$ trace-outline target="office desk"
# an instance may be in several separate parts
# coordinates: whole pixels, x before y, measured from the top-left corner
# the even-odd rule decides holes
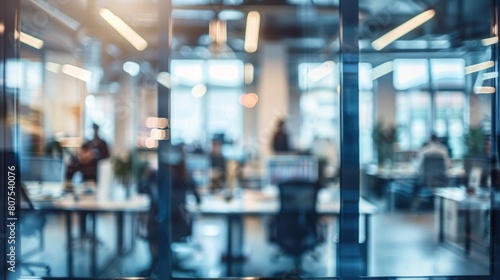
[[[491,209],[491,201],[489,196],[481,197],[473,195],[467,195],[464,189],[456,187],[439,188],[435,192],[435,196],[439,201],[439,207],[436,208],[438,220],[438,239],[441,244],[445,239],[444,227],[445,219],[445,212],[447,216],[455,214],[453,213],[448,213],[449,209],[445,209],[446,201],[447,201],[457,204],[457,211],[464,211],[465,215],[465,219],[463,231],[465,235],[464,238],[464,247],[466,255],[470,253],[472,237],[472,229],[471,212],[474,210],[480,210],[487,211]]]
[[[121,254],[123,249],[123,219],[125,213],[135,214],[149,211],[149,199],[144,196],[140,196],[127,200],[98,200],[93,196],[81,196],[79,200],[75,201],[73,196],[67,196],[50,203],[33,201],[35,210],[46,212],[64,213],[66,218],[67,257],[67,265],[68,277],[73,277],[73,255],[71,227],[72,227],[72,213],[87,213],[91,216],[92,224],[92,231],[93,237],[96,237],[97,228],[96,215],[100,213],[112,213],[116,215],[117,227],[117,255]],[[97,274],[97,243],[94,239],[90,256],[91,276],[96,278]]]
[[[215,216],[221,216],[226,218],[227,232],[227,255],[226,262],[227,276],[242,276],[233,274],[233,262],[241,257],[240,255],[243,247],[243,240],[242,236],[244,231],[242,218],[246,216],[271,216],[278,213],[280,206],[277,190],[275,188],[262,191],[252,190],[246,190],[242,191],[241,195],[229,201],[224,200],[224,198],[219,196],[208,196],[203,198],[201,205],[188,204],[187,209],[191,214]],[[337,195],[334,194],[335,190],[330,188],[320,190],[318,197],[317,212],[323,216],[338,216],[340,212],[340,203]],[[368,257],[368,250],[370,226],[370,216],[376,212],[376,207],[360,197],[359,211],[360,215],[364,216],[364,241],[362,244],[362,253],[366,269]],[[239,237],[240,242],[233,242],[235,236]]]

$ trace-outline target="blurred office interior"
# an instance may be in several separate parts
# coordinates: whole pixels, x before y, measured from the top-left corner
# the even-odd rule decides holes
[[[498,237],[495,210],[498,182],[496,178],[499,126],[497,93],[499,57],[498,28],[500,1],[426,0],[83,0],[17,0],[4,3],[0,24],[2,59],[2,149],[14,149],[20,170],[19,192],[23,191],[20,234],[20,275],[66,277],[160,277],[166,273],[179,277],[207,278],[236,277],[456,277],[498,277]]]

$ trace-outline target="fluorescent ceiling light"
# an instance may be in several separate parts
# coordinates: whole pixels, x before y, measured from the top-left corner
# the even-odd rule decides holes
[[[113,14],[110,10],[101,7],[99,13],[103,19],[107,22],[120,34],[130,43],[138,50],[141,51],[145,49],[148,45],[147,41],[144,39],[129,26],[121,19],[117,16]]]
[[[494,62],[492,61],[487,61],[485,62],[484,62],[472,65],[465,67],[465,74],[469,74],[483,70],[490,68],[494,66]]]
[[[309,80],[312,82],[317,82],[325,77],[333,71],[335,64],[333,61],[327,61],[309,71],[308,76]]]
[[[390,61],[381,64],[372,69],[371,73],[372,79],[373,80],[375,80],[387,74],[388,74],[394,70],[393,63],[394,62]]]
[[[91,80],[92,72],[89,71],[85,69],[68,64],[64,64],[61,68],[61,72],[62,72],[68,75],[81,80],[88,83]]]
[[[0,23],[0,33],[3,34],[5,29],[5,27],[3,23]]]
[[[20,41],[32,47],[37,49],[41,49],[43,47],[44,43],[42,40],[30,35],[25,33],[21,31],[20,34]]]
[[[483,79],[484,80],[493,79],[498,77],[498,72],[487,72],[489,73],[484,73],[482,77]]]
[[[227,40],[227,32],[226,21],[218,20],[213,20],[209,22],[209,36],[212,42],[216,44],[225,44]]]
[[[56,63],[50,62],[46,62],[45,67],[46,70],[56,73],[59,73],[61,66],[61,65]]]
[[[254,68],[253,64],[249,63],[245,63],[244,66],[244,83],[247,85],[251,84],[253,82],[254,78]]]
[[[483,86],[479,87],[475,87],[474,89],[474,92],[477,94],[490,94],[495,93],[496,89],[494,87],[488,86]]]
[[[48,1],[40,0],[31,0],[31,2],[41,9],[67,26],[74,31],[77,31],[80,27],[80,23],[75,20],[62,12],[54,6],[47,2]]]
[[[258,47],[259,32],[260,24],[260,14],[256,11],[252,11],[248,13],[247,18],[245,36],[245,41],[244,48],[248,53],[252,53],[256,51]]]
[[[431,9],[424,12],[414,17],[392,30],[385,34],[379,38],[372,42],[372,46],[375,50],[379,51],[384,48],[388,45],[400,38],[426,22],[431,19],[435,15],[435,11]]]
[[[494,37],[483,39],[481,41],[482,45],[485,46],[492,45],[498,43],[498,37],[494,36],[496,37]]]

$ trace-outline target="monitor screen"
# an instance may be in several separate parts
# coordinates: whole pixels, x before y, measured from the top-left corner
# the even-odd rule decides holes
[[[317,159],[312,156],[286,155],[281,155],[279,156],[274,156],[268,159],[267,166],[268,182],[272,185],[277,185],[283,182],[295,180],[314,181],[318,180],[318,166]]]
[[[21,157],[20,167],[21,169],[21,180],[26,181],[49,182],[63,182],[64,174],[64,164],[62,159],[47,157],[34,156],[32,157]]]

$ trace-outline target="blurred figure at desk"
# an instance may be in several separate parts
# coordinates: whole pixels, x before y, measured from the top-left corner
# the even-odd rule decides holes
[[[92,181],[96,182],[97,178],[97,161],[94,156],[91,145],[88,143],[84,143],[79,149],[75,155],[72,155],[67,165],[65,177],[67,184],[71,183],[75,174],[80,171],[83,181]]]
[[[226,160],[222,153],[222,142],[215,138],[212,142],[212,147],[210,155],[211,171],[211,185],[210,187],[211,191],[221,190],[224,184],[226,176],[225,177],[226,169]]]
[[[422,165],[425,157],[429,155],[441,155],[444,159],[446,169],[450,168],[450,160],[448,148],[439,141],[438,137],[434,134],[432,134],[429,140],[421,149],[418,153],[417,157],[415,161],[415,167],[419,172],[423,170]]]
[[[422,147],[418,154],[415,162],[415,166],[418,173],[418,177],[413,190],[413,199],[411,207],[412,210],[418,210],[419,207],[423,198],[428,198],[432,200],[433,189],[437,187],[446,187],[448,184],[448,170],[451,166],[448,150],[446,146],[440,143],[436,135],[432,134],[427,144]]]
[[[197,204],[201,203],[200,195],[198,194],[194,180],[190,177],[185,164],[185,155],[182,146],[171,146],[167,154],[161,155],[162,161],[167,163],[168,168],[172,177],[170,186],[165,185],[164,188],[171,187],[171,203],[170,207],[172,228],[171,233],[171,243],[186,242],[192,233],[192,222],[184,207],[186,203],[186,198],[189,194],[193,194],[196,199]],[[151,263],[149,267],[141,272],[141,276],[149,276],[155,273],[158,259],[158,222],[157,218],[159,211],[159,203],[167,203],[158,200],[158,195],[157,174],[162,171],[148,169],[141,184],[140,191],[149,195],[151,203],[146,224],[147,232],[147,236],[151,257]],[[174,256],[174,267],[179,265],[176,261]]]

